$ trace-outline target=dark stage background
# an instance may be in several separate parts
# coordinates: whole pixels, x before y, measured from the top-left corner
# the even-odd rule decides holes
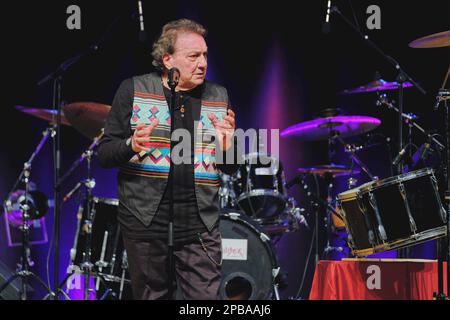
[[[43,108],[52,108],[52,83],[38,86],[37,82],[64,61],[89,47],[102,36],[114,20],[121,18],[111,30],[98,51],[89,55],[68,70],[63,79],[63,98],[64,102],[89,101],[111,104],[116,89],[124,78],[152,71],[150,49],[163,24],[171,20],[186,17],[199,21],[208,28],[209,64],[208,78],[227,87],[235,109],[238,126],[244,129],[252,128],[283,129],[296,123],[312,119],[318,111],[328,108],[340,108],[348,115],[368,115],[382,119],[382,125],[373,132],[390,139],[390,143],[362,151],[361,156],[380,177],[390,175],[388,150],[397,148],[397,117],[394,112],[375,106],[375,94],[344,96],[337,94],[342,90],[365,84],[373,80],[376,70],[387,81],[395,81],[397,72],[382,56],[369,47],[337,16],[332,16],[331,33],[323,34],[321,29],[325,14],[326,0],[306,1],[251,2],[235,1],[144,1],[144,17],[148,40],[144,43],[138,41],[138,22],[129,18],[136,9],[136,1],[56,1],[8,4],[1,12],[3,89],[1,94],[0,195],[4,200],[21,169],[40,139],[47,123],[15,110],[15,105]],[[443,111],[433,112],[435,95],[442,82],[449,65],[449,48],[425,49],[411,49],[407,43],[417,38],[449,29],[450,5],[447,0],[421,1],[333,1],[353,23],[357,21],[362,30],[387,53],[399,61],[404,70],[420,83],[427,92],[425,96],[413,87],[405,90],[405,111],[416,113],[425,128],[440,131],[443,125]],[[285,234],[276,244],[280,264],[286,276],[287,287],[280,291],[283,299],[295,297],[307,298],[314,270],[314,257],[307,263],[312,231],[301,227],[299,231]],[[327,163],[327,142],[302,142],[295,139],[281,139],[280,156],[288,181],[296,176],[296,168]],[[76,213],[79,196],[62,206],[61,219],[60,281],[64,277],[76,228]],[[49,198],[53,197],[52,143],[48,142],[33,164],[32,179]],[[62,127],[62,174],[91,142],[71,127]],[[94,158],[95,196],[116,198],[115,170],[101,169]],[[20,256],[20,248],[7,246],[4,218],[0,221],[0,260],[12,271]],[[32,246],[31,254],[35,264],[32,269],[46,281],[46,263],[49,243]],[[81,30],[67,30],[66,25],[66,7],[75,3],[81,7]],[[381,9],[381,30],[366,29],[366,7],[376,3]],[[432,242],[412,249],[413,258],[434,258],[434,246]],[[79,181],[85,178],[86,168],[83,164],[64,184],[62,194],[66,193]],[[300,206],[307,207],[305,197],[298,187],[292,187],[288,193],[297,199]],[[45,217],[49,239],[53,229],[53,210]],[[338,178],[336,192],[345,190],[346,178]],[[341,259],[349,252],[345,249],[342,253],[330,255],[329,259]],[[50,282],[53,283],[53,251],[49,265]],[[336,163],[347,164],[346,156],[341,154],[335,159]],[[424,140],[420,135],[414,134],[415,143],[420,145]],[[45,294],[36,286],[35,299]],[[315,219],[311,213],[307,218],[312,227]],[[368,181],[361,174],[357,183]],[[348,141],[363,141],[364,135]],[[299,290],[304,275],[303,287]]]

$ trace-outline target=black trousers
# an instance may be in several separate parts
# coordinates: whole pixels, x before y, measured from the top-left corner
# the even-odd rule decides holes
[[[175,278],[180,298],[190,300],[214,300],[218,298],[218,292],[221,280],[221,239],[218,227],[209,232],[201,233],[202,241],[198,240],[182,245],[174,245]],[[134,298],[140,300],[168,299],[168,261],[167,257],[168,249],[166,240],[137,240],[128,238],[124,236],[123,239],[128,258],[129,270]]]

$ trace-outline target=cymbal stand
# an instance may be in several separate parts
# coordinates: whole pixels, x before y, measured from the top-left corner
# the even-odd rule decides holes
[[[53,137],[55,133],[53,126],[48,128],[43,132],[43,136],[36,149],[32,154],[28,161],[24,163],[23,169],[12,190],[8,195],[7,199],[4,203],[6,212],[11,205],[10,197],[20,182],[23,182],[25,186],[24,201],[20,205],[20,210],[22,214],[22,220],[23,224],[19,227],[22,233],[22,251],[21,262],[18,269],[15,274],[10,277],[0,288],[0,293],[17,278],[21,277],[20,300],[27,300],[28,296],[27,297],[28,278],[31,277],[38,281],[39,284],[47,291],[49,296],[54,296],[54,294],[44,281],[28,269],[35,264],[31,261],[30,252],[29,231],[31,214],[30,216],[31,205],[29,180],[31,173],[32,163],[34,159],[40,151],[47,140],[49,136]]]
[[[328,254],[333,251],[342,252],[344,248],[338,247],[331,246],[331,242],[330,240],[332,236],[333,232],[332,227],[332,217],[331,219],[332,212],[336,212],[335,211],[332,204],[333,194],[332,195],[334,185],[333,184],[334,176],[330,173],[324,174],[324,179],[327,186],[327,196],[325,209],[326,214],[325,221],[327,232],[327,242],[323,252],[323,258],[328,257]],[[331,207],[333,210],[328,209]]]

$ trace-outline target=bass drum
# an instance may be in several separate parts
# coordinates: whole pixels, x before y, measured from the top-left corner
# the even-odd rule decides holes
[[[219,290],[219,298],[225,300],[261,300],[274,298],[274,287],[279,272],[279,268],[275,252],[268,236],[261,231],[261,227],[253,221],[245,214],[238,211],[228,210],[221,213],[219,229],[222,239],[222,281]]]

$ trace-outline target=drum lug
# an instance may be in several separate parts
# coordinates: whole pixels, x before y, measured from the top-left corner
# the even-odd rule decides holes
[[[405,204],[406,209],[408,216],[410,227],[411,231],[415,233],[417,231],[417,227],[413,218],[411,212],[406,194],[406,191],[404,185],[400,181],[399,186],[399,190]]]
[[[369,242],[373,245],[371,246],[375,246],[376,245],[375,240],[374,234],[373,230],[369,230],[368,233]]]
[[[387,235],[383,225],[379,225],[378,227],[378,231],[380,235],[383,240],[387,240]]]
[[[353,240],[353,238],[351,234],[348,234],[347,240],[352,248],[355,248],[355,244]]]
[[[365,223],[368,231],[368,239],[370,243],[374,248],[375,244],[376,246],[374,233],[372,229],[372,228],[368,215],[368,211],[363,202],[363,194],[360,192],[358,192],[357,197],[358,201],[357,201],[360,211],[363,212],[364,218]]]
[[[240,214],[235,212],[232,212],[228,213],[228,215],[229,216],[231,220],[235,220],[239,219],[240,215]]]
[[[440,197],[439,191],[438,188],[438,183],[433,171],[434,170],[430,170],[431,172],[431,180],[433,188],[433,189],[436,199],[439,199]],[[443,223],[445,223],[447,220],[447,213],[445,209],[441,206],[441,218]],[[448,206],[448,197],[446,194],[445,198],[445,202],[447,203]]]
[[[376,221],[377,219],[378,227],[377,225],[378,232],[383,242],[387,240],[387,235],[385,229],[381,220],[381,218],[377,204],[374,196],[372,192],[369,192],[369,201],[375,213]]]
[[[274,279],[277,277],[280,271],[280,267],[276,267],[278,268],[273,268],[272,271],[272,275]]]
[[[264,242],[270,241],[270,237],[265,234],[266,233],[261,233],[260,235],[260,239]]]

